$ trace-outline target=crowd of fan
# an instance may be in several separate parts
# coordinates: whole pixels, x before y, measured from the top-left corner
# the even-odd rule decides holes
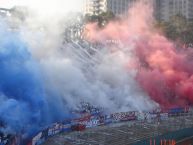
[[[99,108],[90,104],[86,102],[82,102],[77,108],[77,109],[72,112],[78,114],[79,114],[79,118],[64,120],[66,121],[56,123],[38,133],[28,144],[29,145],[36,144],[34,145],[39,145],[42,143],[51,136],[52,136],[61,132],[81,131],[87,128],[91,128],[97,126],[106,125],[110,123],[114,123],[118,122],[140,120],[146,121],[151,120],[160,121],[160,119],[166,119],[174,114],[175,115],[177,115],[181,113],[186,113],[189,111],[189,107],[179,108],[175,108],[163,110],[158,109],[148,112],[131,111],[127,112],[122,112],[109,114],[105,114],[103,108]],[[7,134],[0,132],[0,145],[18,145],[18,141],[17,141],[19,138],[13,135]]]

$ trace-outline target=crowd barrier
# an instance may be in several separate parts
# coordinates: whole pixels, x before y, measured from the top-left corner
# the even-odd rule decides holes
[[[142,112],[134,111],[115,113],[107,115],[100,112],[90,114],[86,113],[87,114],[82,114],[82,117],[70,120],[65,120],[62,122],[52,124],[50,127],[46,128],[37,134],[29,141],[27,145],[39,145],[46,141],[50,137],[60,133],[68,133],[74,131],[82,131],[86,129],[87,128],[91,128],[95,127],[109,124],[113,123],[117,123],[127,121],[144,121],[148,122],[166,120],[170,117],[178,115],[180,115],[180,113],[188,113],[189,111],[189,107],[184,107],[186,108],[176,108],[165,110],[155,110],[151,112]],[[22,139],[22,138],[16,135],[15,136],[11,135],[6,136],[2,134],[0,134],[0,145],[21,145]]]
[[[87,129],[85,128],[90,128],[98,126],[121,122],[126,121],[149,121],[147,122],[156,121],[166,120],[169,118],[168,117],[180,115],[180,113],[188,113],[189,111],[189,107],[184,107],[186,108],[174,108],[166,110],[155,110],[151,112],[143,112],[133,111],[125,112],[115,113],[108,115],[102,115],[99,113],[95,113],[94,115],[90,115],[75,119],[72,120],[65,124],[61,123],[57,123],[57,126],[56,124],[52,127],[43,131],[37,135],[32,139],[32,143],[29,145],[39,145],[41,144],[48,138],[62,132],[81,131]],[[49,130],[53,130],[48,133],[41,133]]]

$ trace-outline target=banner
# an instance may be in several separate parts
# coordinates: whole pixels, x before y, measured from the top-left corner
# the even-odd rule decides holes
[[[127,121],[136,120],[137,119],[137,115],[136,117],[135,112],[123,112],[119,113],[116,113],[111,115],[113,120],[116,122],[121,121]]]
[[[163,120],[167,120],[168,118],[168,113],[161,113],[160,115],[160,119]]]

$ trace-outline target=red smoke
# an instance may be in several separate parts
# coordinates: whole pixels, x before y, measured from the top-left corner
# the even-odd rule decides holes
[[[109,23],[104,29],[99,29],[96,24],[88,24],[85,29],[89,32],[87,37],[90,41],[95,42],[99,42],[103,43],[109,40],[120,40],[126,47],[134,52],[135,58],[135,63],[138,71],[136,79],[139,83],[143,89],[153,100],[157,102],[162,106],[182,106],[186,105],[193,104],[193,59],[187,54],[190,54],[190,50],[179,49],[175,48],[175,44],[171,42],[158,31],[153,28],[153,24],[152,9],[150,5],[142,3],[138,3],[129,11],[129,15],[127,19],[123,19],[120,21],[116,21]],[[126,64],[127,67],[131,64]]]

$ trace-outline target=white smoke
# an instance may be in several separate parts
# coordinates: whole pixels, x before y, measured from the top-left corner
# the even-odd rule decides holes
[[[89,55],[87,49],[89,50],[91,48],[83,48],[80,44],[69,44],[63,45],[62,49],[56,54],[45,58],[40,60],[41,67],[44,74],[46,85],[46,90],[53,92],[54,91],[64,102],[69,107],[76,107],[81,101],[85,101],[98,106],[103,107],[112,112],[118,111],[139,110],[145,110],[154,108],[157,105],[152,101],[149,98],[146,94],[142,92],[139,87],[135,80],[135,70],[129,70],[128,72],[125,66],[128,62],[131,56],[126,54],[122,51],[118,51],[113,53],[107,48],[103,48],[98,50],[95,54]]]
[[[63,15],[56,15],[54,19],[48,19],[48,16],[43,19],[37,15],[34,17],[28,17],[20,29],[20,33],[23,39],[28,44],[30,52],[39,65],[42,73],[43,81],[48,102],[58,102],[58,106],[62,109],[66,107],[71,108],[76,108],[79,103],[83,101],[89,102],[94,105],[102,107],[112,112],[135,110],[147,110],[158,106],[157,104],[150,99],[140,88],[135,80],[135,70],[128,70],[126,66],[132,57],[132,53],[130,52],[130,48],[122,49],[118,51],[112,52],[110,48],[103,46],[100,48],[93,48],[85,42],[78,43],[74,42],[63,44],[63,30],[65,26]],[[90,53],[91,51],[95,53]]]
[[[1,0],[0,3],[1,7],[10,8],[16,6],[23,6],[27,7],[31,9],[40,15],[46,17],[55,16],[53,15],[60,14],[58,15],[64,14],[68,12],[75,11],[81,11],[82,4],[83,0],[70,0],[72,1],[66,0]]]

